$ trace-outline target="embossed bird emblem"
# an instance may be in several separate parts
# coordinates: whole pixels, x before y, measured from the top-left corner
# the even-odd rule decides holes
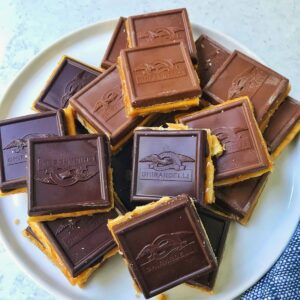
[[[188,156],[180,154],[171,151],[167,151],[159,154],[152,154],[145,157],[140,160],[140,162],[150,162],[149,167],[151,169],[153,169],[159,171],[174,169],[175,171],[185,170],[186,166],[186,165],[183,164],[189,162],[195,162],[193,161],[195,160]]]
[[[36,180],[46,184],[51,184],[60,186],[64,187],[73,185],[81,181],[86,181],[98,173],[98,168],[95,166],[83,165],[67,169],[65,168],[54,168],[43,170],[36,178]]]
[[[79,221],[74,219],[68,219],[66,223],[66,220],[63,220],[63,223],[59,225],[55,232],[55,234],[56,236],[63,232],[63,231],[67,229],[74,230],[78,227],[78,225]]]
[[[94,77],[90,74],[85,71],[81,71],[68,83],[67,84],[65,87],[63,96],[61,98],[61,107],[63,108],[67,105],[68,101],[70,98],[72,96],[90,82]]]
[[[228,91],[228,99],[232,99],[241,96],[251,96],[264,82],[268,77],[268,74],[262,70],[254,66],[252,66],[243,71],[234,78],[230,87]]]
[[[35,133],[31,133],[33,134],[28,134],[22,137],[23,138],[16,139],[12,141],[7,145],[3,148],[3,150],[14,149],[13,152],[15,153],[19,153],[24,150],[27,146],[27,141],[32,138],[45,138],[57,136],[54,134],[49,134]]]
[[[157,60],[150,63],[144,63],[135,68],[134,71],[137,72],[139,71],[144,73],[145,74],[149,74],[153,72],[160,73],[164,72],[168,72],[172,71],[177,64],[181,63],[181,61],[178,61],[174,62],[170,59],[164,59],[160,60]]]
[[[143,32],[138,34],[138,38],[141,39],[146,39],[150,42],[152,42],[158,39],[173,40],[179,37],[179,32],[183,32],[184,30],[185,29],[178,27],[174,27],[171,26],[167,27],[161,27]]]
[[[111,89],[104,93],[103,97],[99,100],[96,102],[94,107],[93,112],[96,112],[101,109],[104,108],[108,109],[109,106],[113,103],[122,99],[121,86]]]

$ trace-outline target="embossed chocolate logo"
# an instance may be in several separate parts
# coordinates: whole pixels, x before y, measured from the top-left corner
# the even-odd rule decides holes
[[[101,115],[105,121],[109,120],[119,112],[124,109],[123,99],[122,94],[121,85],[118,85],[109,90],[105,92],[102,96],[95,104],[93,110],[94,113],[99,112],[101,113]]]
[[[13,165],[26,162],[27,158],[27,141],[32,138],[45,138],[57,136],[53,134],[33,133],[25,135],[21,138],[15,139],[5,146],[4,146],[2,150],[10,150],[10,154],[8,158],[7,159],[7,164],[9,165]]]
[[[254,66],[251,66],[239,74],[234,78],[230,87],[228,91],[228,99],[230,99],[245,95],[251,97],[263,84],[268,77],[268,74],[264,71]]]
[[[79,182],[86,181],[93,177],[99,172],[97,159],[96,156],[79,156],[77,157],[64,157],[50,160],[37,159],[37,175],[35,179],[40,182],[47,184],[57,185],[63,187],[71,186]]]
[[[145,273],[149,273],[157,271],[165,267],[173,264],[178,262],[183,259],[193,254],[197,251],[193,233],[189,231],[179,231],[177,232],[162,234],[155,238],[152,243],[148,244],[141,249],[136,258],[136,260],[140,267],[143,269]]]
[[[249,138],[249,134],[247,129],[245,128],[235,127],[237,128],[229,127],[220,127],[213,130],[213,134],[217,135],[218,138],[225,147],[225,152],[228,153],[233,153],[243,151],[248,149],[252,149],[252,146]]]
[[[189,182],[193,180],[192,174],[195,160],[188,156],[180,154],[170,151],[166,151],[159,154],[152,154],[145,157],[138,161],[141,163],[148,163],[146,168],[142,166],[139,173],[139,179],[144,180],[151,180],[174,181],[187,181]],[[188,166],[191,167],[191,163],[193,168],[188,168]]]
[[[143,32],[141,32],[137,33],[137,38],[143,42],[146,43],[158,42],[163,41],[172,41],[177,39],[181,39],[185,37],[185,32],[184,28],[178,27],[174,27],[171,26],[167,27],[161,27]]]
[[[172,59],[163,59],[161,60],[157,60],[150,63],[144,63],[134,68],[135,77],[137,84],[142,84],[159,81],[173,79],[171,78],[183,77],[187,74],[185,65],[183,61],[172,61]]]
[[[65,86],[64,93],[62,97],[61,98],[61,107],[65,107],[67,105],[68,101],[72,96],[86,85],[91,81],[92,81],[94,77],[90,74],[85,71],[81,71]]]

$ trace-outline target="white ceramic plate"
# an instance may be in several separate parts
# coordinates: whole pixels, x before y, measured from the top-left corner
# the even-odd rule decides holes
[[[204,299],[232,299],[240,294],[252,285],[267,271],[280,255],[292,235],[298,222],[300,214],[299,188],[300,142],[291,144],[276,163],[276,169],[270,177],[253,217],[246,228],[233,223],[231,226],[223,259],[218,276],[214,295],[210,296],[195,289],[182,285],[167,292],[170,300],[181,299],[197,300]],[[71,286],[58,269],[34,246],[21,235],[21,230],[26,227],[27,194],[19,194],[0,199],[0,235],[9,252],[24,271],[37,282],[59,299],[92,299],[103,300],[116,299],[120,300],[135,299],[135,294],[130,276],[119,255],[117,255],[105,263],[84,289]],[[30,105],[38,94],[61,55],[67,54],[95,66],[99,65],[115,25],[117,21],[110,21],[93,25],[75,32],[63,38],[40,54],[24,68],[8,89],[2,101],[0,115],[1,119],[9,117],[23,115],[31,112]],[[239,49],[257,58],[253,53],[239,43],[224,35],[194,24],[193,29],[196,38],[202,33],[208,34],[230,49]],[[20,225],[14,225],[14,219],[20,219]]]

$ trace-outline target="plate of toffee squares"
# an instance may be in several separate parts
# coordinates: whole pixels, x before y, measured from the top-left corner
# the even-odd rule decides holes
[[[1,176],[0,225],[1,239],[22,269],[37,282],[60,299],[135,299],[137,293],[141,298],[174,299],[232,299],[254,284],[273,264],[286,246],[299,220],[299,163],[300,145],[296,137],[300,129],[300,103],[289,95],[291,87],[288,79],[266,65],[247,48],[225,35],[203,27],[197,22],[190,22],[186,8],[148,13],[95,24],[77,31],[61,39],[41,53],[23,69],[8,89],[1,103],[0,139],[1,145]]]

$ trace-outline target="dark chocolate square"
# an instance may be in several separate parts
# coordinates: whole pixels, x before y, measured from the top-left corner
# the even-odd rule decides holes
[[[197,206],[197,211],[206,232],[211,245],[218,262],[218,265],[220,265],[224,250],[226,240],[230,223],[228,220],[198,205]],[[188,281],[187,283],[201,287],[205,289],[212,290],[215,284],[216,279],[218,271],[217,269],[205,275],[195,277]]]
[[[207,134],[205,130],[157,130],[145,129],[143,130],[136,130],[134,136],[133,164],[132,173],[131,201],[142,202],[148,202],[158,200],[164,196],[175,196],[181,193],[185,193],[194,198],[200,203],[204,203],[206,170],[207,142]]]
[[[189,52],[193,63],[197,63],[197,58],[195,45],[192,34],[192,30],[190,24],[187,11],[184,7],[179,9],[169,10],[128,17],[127,21],[128,23],[128,35],[133,47],[139,47],[150,46],[177,41],[182,41]]]
[[[198,275],[203,275],[208,273],[216,268],[217,263],[204,229],[190,198],[185,195],[181,195],[159,205],[150,210],[136,214],[123,223],[113,226],[113,230],[119,245],[120,249],[128,263],[129,270],[146,298],[152,297],[185,281]]]
[[[0,141],[1,149],[0,162],[1,166],[0,181],[0,186],[2,191],[7,191],[26,186],[27,168],[27,141],[32,138],[41,137],[61,136],[65,134],[66,128],[65,126],[63,113],[60,109],[60,111],[37,114],[33,114],[25,116],[4,120],[0,122]]]
[[[226,60],[229,57],[230,53],[228,50],[214,40],[209,37],[205,35],[201,35],[196,41],[195,43],[197,51],[198,63],[197,73],[200,79],[200,83],[202,88],[205,86],[212,76]]]
[[[141,117],[128,118],[126,114],[123,100],[121,82],[116,64],[114,65],[70,99],[70,104],[81,117],[89,122],[97,131],[105,133],[109,138],[112,145],[115,145],[120,142],[139,124],[145,119]]]
[[[90,267],[91,267],[102,261],[104,256],[111,250],[116,247],[116,245],[107,227],[107,220],[115,218],[119,215],[114,208],[112,211],[91,216],[84,216],[73,218],[66,218],[53,221],[39,223],[41,229],[46,236],[50,243],[55,249],[67,268],[71,275],[75,277]]]
[[[29,216],[37,216],[54,214],[66,212],[73,212],[100,209],[109,209],[112,205],[112,201],[111,188],[109,178],[109,161],[107,145],[105,137],[101,135],[89,135],[72,136],[60,138],[38,139],[30,140],[29,146]]]
[[[222,155],[216,159],[215,166],[215,181],[218,181],[237,177],[246,174],[253,173],[270,168],[269,156],[263,143],[262,137],[257,125],[251,109],[250,104],[247,98],[241,98],[240,100],[230,101],[218,106],[211,106],[210,108],[185,116],[179,117],[178,121],[192,128],[209,128],[218,138],[223,145],[225,149]]]
[[[120,17],[107,48],[107,49],[104,55],[101,65],[101,67],[107,69],[117,62],[117,59],[120,54],[120,50],[127,48],[127,35],[126,28],[125,24],[126,18],[122,17]]]
[[[126,88],[131,102],[131,106],[136,108],[165,103],[174,102],[199,96],[201,91],[198,77],[194,68],[190,61],[188,54],[182,42],[172,42],[174,43],[155,46],[127,49],[121,51],[121,58],[122,68],[125,75]]]
[[[60,62],[57,68],[53,72],[53,74],[42,92],[38,97],[34,105],[35,108],[41,111],[58,110],[56,109],[65,108],[68,104],[69,98],[94,79],[101,74],[100,70],[97,70],[80,62],[77,61],[70,57],[64,56]]]
[[[244,96],[248,96],[253,104],[256,118],[260,125],[266,117],[269,110],[274,106],[277,99],[287,91],[289,82],[286,78],[260,63],[248,56],[236,50],[231,55],[222,66],[214,75],[203,90],[208,99],[214,104],[222,103],[227,100]]]

